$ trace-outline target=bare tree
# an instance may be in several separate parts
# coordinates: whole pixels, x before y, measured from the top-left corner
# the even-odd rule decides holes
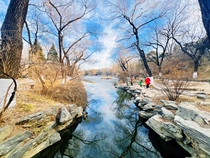
[[[150,40],[145,45],[153,48],[154,50],[147,54],[147,58],[148,62],[151,62],[156,63],[154,64],[158,66],[159,74],[159,76],[162,76],[162,64],[166,53],[169,53],[170,49],[170,41],[172,37],[171,34],[171,28],[168,28],[171,26],[166,26],[166,28],[161,28],[160,30],[156,24],[153,28],[154,32],[154,34],[150,34],[149,32]]]
[[[179,20],[173,21],[171,24],[172,35],[172,39],[177,43],[180,48],[182,52],[189,56],[192,60],[194,64],[194,69],[193,78],[197,78],[197,74],[199,66],[201,66],[202,58],[205,54],[209,52],[209,49],[210,47],[208,38],[204,37],[203,38],[202,31],[198,33],[196,30],[198,28],[195,24],[191,24],[189,27],[185,28],[179,25],[181,25],[181,19]],[[194,22],[197,23],[197,22],[198,21]]]
[[[196,78],[197,76],[198,67],[201,65],[201,61],[204,54],[208,52],[208,40],[205,39],[202,33],[202,27],[200,27],[199,19],[196,19],[196,16],[194,22],[191,21],[192,15],[186,14],[190,11],[189,10],[188,6],[192,4],[182,4],[184,5],[179,5],[173,8],[175,9],[171,10],[167,24],[168,28],[167,30],[169,31],[171,38],[177,43],[180,48],[180,50],[191,58],[194,63],[194,69],[193,78]]]
[[[149,76],[152,77],[152,73],[147,62],[144,50],[141,48],[140,41],[140,29],[141,29],[145,26],[161,17],[162,17],[163,13],[158,14],[154,15],[150,14],[150,11],[155,8],[156,3],[154,1],[151,5],[149,2],[143,1],[135,1],[133,4],[132,2],[128,8],[126,1],[118,1],[118,3],[114,4],[115,3],[111,3],[114,9],[113,13],[114,18],[116,18],[120,19],[123,24],[120,25],[123,26],[121,27],[126,26],[122,29],[125,34],[121,40],[128,41],[134,41],[131,45],[131,47],[137,48],[136,49],[143,62],[145,68]]]
[[[86,15],[90,13],[94,9],[95,5],[94,1],[73,1],[73,0],[63,3],[59,1],[53,0],[54,1],[49,0],[46,0],[44,4],[46,9],[46,12],[51,20],[56,30],[57,34],[58,42],[59,61],[63,66],[64,64],[64,60],[65,58],[68,65],[71,62],[67,59],[69,59],[68,55],[69,55],[71,49],[79,42],[87,37],[87,33],[82,33],[84,34],[77,38],[75,38],[73,32],[71,32],[71,29],[76,26],[74,25],[86,17]],[[71,42],[68,42],[68,45],[64,38],[65,37],[66,37],[70,38],[68,34],[72,35],[71,39]],[[82,29],[74,32],[78,33],[80,31],[81,33]],[[78,26],[79,29],[82,26]],[[74,38],[76,40],[72,41]]]
[[[0,72],[3,72],[8,74],[14,78],[18,78],[20,65],[22,50],[23,46],[22,39],[22,31],[24,23],[27,13],[29,0],[11,0],[1,29],[1,39],[2,39],[0,55]]]
[[[197,74],[199,66],[201,66],[202,56],[203,58],[204,54],[208,53],[210,48],[210,44],[208,38],[205,38],[205,37],[195,42],[191,41],[193,42],[183,44],[175,38],[173,36],[173,38],[180,47],[182,51],[186,54],[193,60],[194,64],[194,69],[193,78],[197,78]]]
[[[29,58],[31,54],[35,55],[37,52],[36,48],[38,43],[38,40],[41,41],[40,39],[43,39],[44,37],[43,33],[49,32],[46,26],[47,24],[40,21],[43,21],[42,16],[43,18],[43,14],[40,10],[36,9],[39,7],[32,4],[28,6],[30,7],[29,12],[27,18],[24,23],[25,24],[24,31],[26,32],[23,36],[24,41],[28,43],[30,47],[29,56]]]

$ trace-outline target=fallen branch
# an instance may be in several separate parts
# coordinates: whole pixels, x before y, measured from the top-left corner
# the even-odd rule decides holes
[[[1,73],[8,77],[12,79],[14,84],[14,88],[12,93],[7,103],[6,102],[6,97],[5,99],[3,107],[0,113],[0,122],[3,116],[3,114],[9,106],[14,99],[17,89],[17,83],[13,77],[5,73]],[[11,87],[11,85],[10,85],[6,93],[6,96],[5,97],[9,96],[8,95],[9,90]]]

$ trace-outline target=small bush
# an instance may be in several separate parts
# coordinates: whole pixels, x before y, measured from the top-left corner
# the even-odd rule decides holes
[[[189,85],[189,82],[186,78],[185,80],[180,78],[173,78],[169,79],[163,79],[161,80],[161,84],[160,84],[162,92],[169,100],[173,101],[177,100],[182,93],[186,90]]]
[[[54,100],[63,103],[67,104],[74,103],[79,106],[85,107],[87,103],[87,96],[86,91],[83,84],[79,81],[72,81],[64,85],[57,85],[57,86],[50,89],[48,93],[48,95]]]

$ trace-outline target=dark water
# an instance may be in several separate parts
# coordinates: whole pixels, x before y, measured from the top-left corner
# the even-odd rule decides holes
[[[139,119],[138,114],[139,111],[132,102],[131,97],[125,92],[117,90],[113,85],[116,81],[115,79],[109,80],[103,80],[99,77],[88,77],[88,79],[93,82],[84,82],[86,88],[88,92],[89,104],[86,110],[88,113],[88,118],[78,125],[76,129],[71,136],[64,138],[63,142],[54,157],[55,158],[162,158],[181,158],[189,155],[175,144],[174,142],[166,143],[160,139],[158,135],[146,128]]]

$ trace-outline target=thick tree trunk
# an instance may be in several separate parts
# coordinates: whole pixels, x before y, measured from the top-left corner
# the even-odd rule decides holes
[[[198,60],[194,61],[194,72],[197,72],[200,65],[198,61],[196,61]]]
[[[160,65],[158,68],[159,73],[159,77],[162,77],[162,67]]]
[[[198,61],[196,59],[194,62],[194,70],[193,77],[194,79],[198,77],[197,76],[198,69],[200,65]]]
[[[203,22],[208,38],[210,42],[210,1],[208,0],[198,0],[200,6],[202,17]]]
[[[22,39],[22,31],[24,23],[24,21],[26,18],[28,7],[29,0],[11,0],[1,29],[1,37],[2,41],[0,55],[0,75],[2,75],[2,72],[6,73],[13,77],[14,78],[18,78],[19,71],[21,58],[22,50],[23,46]]]
[[[152,77],[152,73],[147,62],[146,57],[144,51],[140,49],[140,47],[136,45],[137,47],[137,49],[140,55],[143,62],[145,68],[149,77]]]

